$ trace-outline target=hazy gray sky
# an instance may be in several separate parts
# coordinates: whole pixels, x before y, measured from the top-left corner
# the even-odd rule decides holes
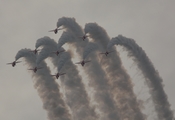
[[[158,71],[163,80],[165,92],[167,93],[169,101],[172,105],[172,109],[175,109],[175,100],[174,93],[175,89],[174,85],[175,73],[174,75],[175,67],[175,57],[174,53],[175,49],[174,44],[175,37],[174,33],[175,29],[175,20],[174,9],[175,1],[173,0],[149,0],[145,1],[135,0],[130,1],[120,0],[76,0],[72,1],[68,0],[36,0],[0,0],[0,38],[1,42],[0,47],[0,77],[1,75],[0,84],[0,119],[11,120],[32,120],[39,119],[46,120],[47,118],[46,112],[42,108],[42,103],[33,86],[31,75],[27,70],[27,66],[23,64],[19,64],[14,68],[5,64],[14,61],[16,53],[23,48],[29,48],[34,49],[36,40],[41,37],[48,36],[56,40],[57,41],[61,33],[56,34],[47,32],[48,30],[56,28],[56,23],[58,19],[64,16],[67,17],[74,17],[79,24],[84,28],[85,23],[96,22],[105,29],[110,37],[115,37],[121,34],[127,37],[132,38],[144,49]]]

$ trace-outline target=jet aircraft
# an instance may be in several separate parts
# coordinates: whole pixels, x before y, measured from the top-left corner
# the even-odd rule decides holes
[[[6,63],[8,64],[12,64],[12,68],[13,67],[17,64],[15,63],[20,63],[22,61],[15,61],[11,63]]]
[[[67,73],[58,73],[54,75],[50,75],[52,76],[55,76],[57,80],[59,77],[59,76],[66,74]]]
[[[38,69],[42,69],[42,67],[33,67],[35,68],[31,68],[27,70],[33,70],[34,73],[36,73]]]
[[[84,61],[81,61],[74,64],[81,64],[82,66],[86,65],[84,64],[91,61],[86,60],[88,61],[82,60]]]
[[[99,53],[102,54],[106,55],[106,56],[112,52],[115,52],[113,51],[109,51],[111,52],[105,51],[107,52]]]
[[[83,41],[88,37],[90,36],[84,35],[82,36],[78,37],[81,38],[82,38]]]
[[[64,28],[57,28],[53,30],[48,31],[50,32],[54,32],[56,35],[58,32],[58,30],[62,30]]]
[[[38,54],[36,53],[40,50],[38,49],[33,50],[29,51],[32,52],[35,54]]]
[[[57,51],[59,50],[52,52],[53,53],[57,55],[57,57],[60,53],[66,51],[64,50]]]

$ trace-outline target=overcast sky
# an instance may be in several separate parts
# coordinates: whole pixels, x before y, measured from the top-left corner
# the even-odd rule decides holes
[[[175,29],[175,16],[174,12],[175,0],[146,0],[144,1],[136,0],[129,1],[123,0],[54,0],[6,0],[0,0],[0,42],[1,40],[0,49],[0,120],[36,120],[38,119],[47,120],[47,116],[45,110],[42,109],[42,103],[33,86],[31,75],[27,70],[27,66],[23,63],[18,65],[14,68],[5,64],[14,61],[16,53],[23,48],[29,48],[34,49],[36,40],[41,37],[48,36],[58,41],[60,32],[56,35],[53,33],[49,33],[48,30],[56,28],[56,23],[58,19],[64,16],[67,17],[74,17],[76,21],[84,28],[85,23],[96,22],[105,29],[110,37],[115,37],[121,34],[124,36],[135,39],[138,44],[143,48],[153,63],[155,67],[159,72],[160,76],[163,78],[164,88],[168,96],[168,99],[172,106],[171,108],[175,111],[175,98],[174,93],[175,89],[174,85],[175,73],[174,75],[175,67],[175,54],[174,56],[175,49],[174,45],[175,35],[174,33]]]

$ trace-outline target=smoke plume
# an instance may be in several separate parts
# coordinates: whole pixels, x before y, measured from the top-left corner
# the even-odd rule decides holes
[[[159,75],[158,71],[156,70],[155,69],[152,63],[142,48],[136,44],[136,42],[132,39],[124,37],[121,35],[120,35],[117,37],[112,39],[109,44],[108,47],[111,47],[116,44],[119,45],[121,45],[127,48],[128,53],[129,52],[128,56],[131,57],[133,57],[133,59],[137,64],[138,67],[142,72],[144,76],[148,81],[149,79],[148,83],[147,81],[150,91],[155,107],[155,109],[157,112],[159,120],[174,120],[173,113],[170,107],[166,93],[164,91],[162,83],[163,80],[162,79]]]
[[[93,87],[94,91],[94,98],[97,103],[97,106],[102,114],[101,113],[102,119],[114,120],[119,119],[117,108],[112,98],[111,97],[109,90],[109,87],[107,81],[106,76],[104,72],[101,68],[101,66],[97,61],[97,56],[93,54],[90,56],[92,62],[87,65],[83,66],[85,67],[85,71],[89,78],[89,83],[90,87]],[[81,27],[77,24],[74,18],[68,18],[64,17],[59,19],[58,18],[57,27],[64,26],[64,28],[65,28],[71,31],[77,37],[71,45],[75,48],[76,48],[76,52],[81,56],[83,55],[84,49],[88,41],[89,40],[82,41],[82,39],[78,37],[85,35],[84,34]]]
[[[43,39],[39,39],[36,44],[36,46],[44,46],[39,55],[37,56],[41,58],[51,57],[52,63],[53,61],[54,66],[58,66],[57,67],[58,72],[62,71],[66,72],[66,75],[60,77],[61,83],[66,87],[63,87],[67,90],[65,90],[66,102],[69,107],[70,107],[72,114],[73,119],[79,120],[86,119],[84,120],[89,120],[89,119],[93,120],[97,119],[97,117],[93,108],[89,106],[89,99],[86,92],[83,84],[81,81],[82,78],[79,75],[75,65],[72,62],[70,58],[70,53],[68,52],[63,52],[58,56],[55,55],[49,56],[52,50],[56,49],[57,43],[53,40],[49,38],[45,39],[45,38]],[[63,34],[61,38],[59,39],[63,40],[63,38],[71,39],[70,35],[68,34]],[[77,99],[78,98],[80,99]]]
[[[95,44],[91,42],[89,42],[85,48],[84,51],[83,56],[83,60],[92,52],[96,50],[98,46]]]
[[[126,72],[122,65],[121,60],[118,55],[120,53],[116,52],[115,53],[114,49],[110,49],[114,51],[106,57],[107,56],[101,56],[101,58],[99,60],[102,66],[105,70],[108,75],[109,81],[111,87],[110,89],[114,99],[116,101],[120,111],[120,115],[122,119],[139,120],[144,120],[145,118],[140,109],[139,110],[139,105],[137,102],[136,96],[135,95],[133,91],[133,86],[131,80],[129,76]],[[105,30],[96,23],[87,23],[84,28],[85,34],[89,34],[92,39],[93,39],[95,43],[97,43],[99,47],[98,47],[101,52],[105,52],[107,49],[107,45],[110,39]]]
[[[71,59],[70,56],[71,55],[67,52],[66,52],[62,54],[58,62],[57,68],[58,72],[60,72],[62,67],[63,67],[66,62]]]
[[[36,41],[35,47],[38,48],[42,46],[43,47],[37,57],[36,62],[37,65],[42,61],[47,58],[50,57],[54,57],[56,58],[53,60],[56,60],[51,62],[56,62],[56,64],[59,59],[59,54],[58,56],[54,53],[59,50],[64,50],[61,46],[58,50],[57,45],[57,43],[52,39],[48,37],[44,37],[42,38],[41,38]]]
[[[66,32],[65,30],[59,39],[58,44],[57,46],[59,50],[65,43],[72,43],[76,38],[71,31],[67,30]]]
[[[43,103],[43,107],[47,112],[49,120],[125,120],[145,120],[146,116],[141,112],[141,108],[133,91],[133,85],[131,79],[122,65],[122,63],[118,53],[115,48],[112,48],[115,44],[124,46],[128,52],[128,56],[133,58],[139,68],[142,72],[147,81],[148,86],[152,97],[159,120],[171,120],[175,119],[166,95],[163,89],[162,80],[158,73],[144,51],[136,44],[134,40],[119,35],[118,37],[110,39],[105,30],[96,23],[87,23],[83,31],[80,25],[76,22],[75,18],[62,17],[58,19],[57,28],[63,27],[65,30],[59,39],[58,43],[49,37],[45,36],[37,40],[35,46],[37,50],[41,46],[41,51],[35,54],[29,49],[21,49],[15,56],[16,61],[21,58],[24,58],[27,64],[30,68],[41,67],[43,69],[38,69],[35,74],[34,71],[32,75],[34,79],[34,86]],[[49,57],[51,61],[56,68],[58,73],[67,73],[59,77],[60,82],[64,92],[64,100],[59,90],[59,86],[53,78],[49,69],[43,60]],[[81,76],[78,70],[77,65],[73,64],[72,59],[73,56],[84,61],[88,57],[89,63],[79,67],[81,67],[85,73]],[[62,46],[67,43],[69,45],[67,52]],[[85,89],[85,86],[83,82],[87,82],[89,88]],[[85,35],[89,37],[85,39],[81,39]],[[90,38],[94,41],[90,43],[88,38]]]
[[[47,63],[41,62],[40,65],[44,68],[39,70],[35,73],[33,73],[34,79],[34,85],[37,90],[40,97],[43,103],[43,108],[47,111],[49,120],[70,120],[71,117],[68,111],[62,98],[62,96],[59,91],[59,87],[58,85],[50,75],[50,71],[46,64]],[[28,51],[32,51],[29,49],[23,49],[19,51],[18,52],[15,58],[17,60],[22,57],[24,57],[26,62],[30,68],[31,66],[33,69],[36,65],[36,55],[33,53]]]
[[[65,87],[66,91],[65,89],[66,102],[72,111],[73,117],[73,119],[78,120],[96,120],[98,117],[95,112],[93,107],[90,106],[90,102],[87,93],[86,93],[84,84],[82,82],[82,78],[79,74],[77,70],[77,68],[72,62],[68,53],[63,53],[60,57],[59,61],[58,62],[58,71],[62,71],[66,72],[66,75],[59,77],[62,79],[60,79],[62,83]]]

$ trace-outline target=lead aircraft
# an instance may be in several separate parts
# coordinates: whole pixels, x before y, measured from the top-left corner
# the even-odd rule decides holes
[[[16,63],[20,63],[22,61],[15,61],[11,63],[7,63],[7,64],[11,64],[13,68],[16,64]]]
[[[64,28],[57,28],[53,30],[48,31],[50,32],[54,32],[56,35],[58,32],[58,30],[62,30]]]

